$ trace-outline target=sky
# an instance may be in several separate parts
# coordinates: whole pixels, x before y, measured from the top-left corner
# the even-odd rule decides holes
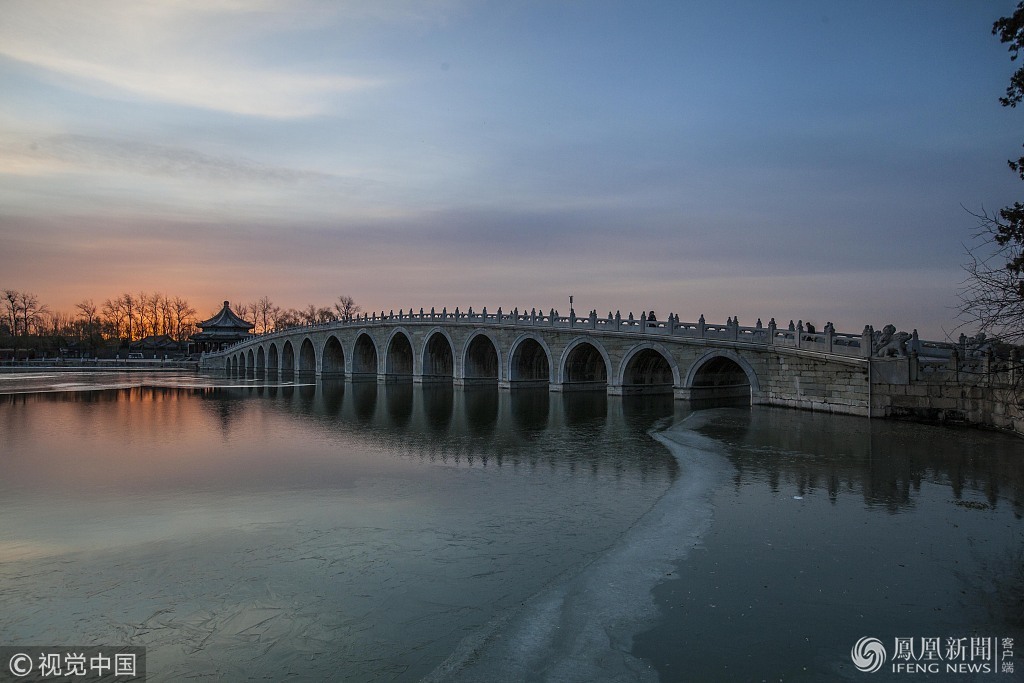
[[[992,21],[1013,11],[1015,2],[932,0],[889,2],[508,0],[338,0],[0,0],[0,287],[35,292],[51,309],[71,312],[75,302],[141,291],[186,296],[203,317],[228,300],[247,303],[265,295],[283,307],[330,304],[344,293],[368,311],[437,307],[567,310],[571,294],[577,311],[677,313],[685,321],[809,320],[847,333],[891,323],[934,340],[957,334],[957,294],[975,221],[968,212],[992,211],[1021,198],[1022,185],[1005,163],[1021,154],[1023,112],[998,105],[1015,65],[991,31]]]

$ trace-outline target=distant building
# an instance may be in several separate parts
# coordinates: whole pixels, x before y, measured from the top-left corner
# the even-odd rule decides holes
[[[218,351],[235,342],[250,336],[250,331],[255,325],[242,319],[231,310],[228,301],[224,301],[222,310],[211,318],[198,324],[202,331],[191,336],[192,341],[196,344],[196,352]]]
[[[129,343],[129,352],[141,354],[143,358],[171,358],[184,355],[188,352],[188,342],[177,342],[167,335],[151,335],[139,340]]]

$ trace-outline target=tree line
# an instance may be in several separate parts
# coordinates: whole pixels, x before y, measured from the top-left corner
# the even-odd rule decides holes
[[[178,342],[184,342],[199,330],[197,312],[186,298],[155,292],[125,293],[97,304],[93,299],[84,299],[76,304],[71,313],[53,310],[34,293],[12,289],[3,289],[0,313],[0,347],[56,352],[73,344],[92,351],[104,348],[123,346],[149,337],[165,335]],[[277,307],[267,295],[249,304],[235,303],[231,307],[238,316],[254,324],[254,333],[262,333],[300,325],[350,318],[361,310],[351,296],[342,295],[330,306],[308,305],[303,309]],[[206,318],[217,314],[215,309]]]
[[[276,305],[266,295],[251,303],[235,303],[231,306],[233,311],[242,318],[254,323],[254,333],[260,334],[302,325],[326,323],[336,320],[345,320],[351,318],[362,310],[351,296],[341,295],[331,306],[318,306],[310,303],[303,309],[291,308],[284,309]]]

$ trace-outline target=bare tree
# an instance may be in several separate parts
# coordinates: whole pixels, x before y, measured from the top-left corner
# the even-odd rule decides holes
[[[139,325],[138,318],[138,300],[129,293],[126,293],[121,296],[121,304],[125,312],[126,324],[126,337],[130,341],[135,339],[135,332]]]
[[[280,308],[274,305],[268,296],[263,296],[253,304],[254,308],[254,313],[255,333],[265,333],[270,331],[276,317],[280,312]]]
[[[282,330],[290,327],[294,327],[303,324],[304,320],[303,313],[294,308],[290,308],[285,310],[279,310],[274,321],[274,330]]]
[[[341,295],[335,303],[334,308],[338,315],[339,319],[344,320],[349,320],[356,314],[361,311],[361,307],[357,305],[352,297],[347,295]]]
[[[966,325],[973,324],[981,331],[996,336],[1005,342],[1019,343],[1024,340],[1024,204],[1016,202],[992,215],[983,210],[980,214],[971,213],[977,220],[974,245],[967,248],[968,258],[965,268],[968,274],[960,289],[961,316]],[[994,21],[992,32],[1003,44],[1007,43],[1011,61],[1016,61],[1024,44],[1024,2],[1019,2],[1013,14]],[[1024,100],[1024,65],[1012,74],[1004,96],[999,98],[1000,105],[1013,109]],[[1024,157],[1006,163],[1024,181]]]
[[[11,336],[17,336],[18,328],[18,307],[17,303],[19,296],[19,292],[11,289],[5,289],[3,293],[4,297],[3,301],[5,308],[5,316],[7,320]]]
[[[1021,274],[1006,266],[1007,262],[1022,258],[1022,243],[1010,241],[1001,244],[994,239],[998,229],[998,218],[984,212],[974,215],[978,222],[974,235],[974,243],[966,248],[968,260],[964,267],[968,276],[961,284],[958,294],[961,302],[960,317],[965,326],[998,338],[1009,343],[1024,343],[1024,279]]]
[[[76,304],[75,307],[79,312],[79,317],[82,321],[83,325],[83,338],[88,341],[89,348],[95,350],[98,335],[97,332],[98,310],[96,305],[92,299],[86,299]]]
[[[127,328],[127,316],[121,296],[114,299],[106,299],[102,305],[102,314],[104,322],[108,326],[110,335],[118,339],[122,339],[128,335]]]
[[[137,299],[139,314],[140,328],[138,332],[140,337],[153,336],[161,334],[163,330],[161,328],[162,316],[161,312],[163,296],[159,293],[148,294],[145,292],[139,292]]]
[[[77,336],[74,318],[70,315],[61,311],[48,312],[43,313],[38,316],[37,327],[37,331],[41,331],[53,337],[73,338]]]
[[[170,297],[166,295],[161,295],[159,308],[160,312],[160,321],[161,333],[173,337],[175,332],[173,305]]]
[[[191,306],[187,300],[177,296],[172,300],[168,299],[170,302],[170,307],[173,320],[173,332],[172,336],[178,341],[184,341],[187,337],[191,335],[195,328],[195,320],[196,310]]]
[[[19,292],[17,298],[18,315],[20,318],[22,335],[27,336],[34,329],[39,321],[41,316],[49,312],[47,307],[39,302],[38,297],[34,294],[27,292]]]
[[[240,303],[231,304],[231,308],[235,314],[244,320],[251,321],[255,316],[255,303],[246,304]]]

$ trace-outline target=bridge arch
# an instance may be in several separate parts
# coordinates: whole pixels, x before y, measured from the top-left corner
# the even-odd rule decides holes
[[[304,374],[315,374],[316,370],[316,352],[313,343],[309,337],[305,337],[300,346],[297,371]]]
[[[385,345],[386,350],[385,359],[385,375],[404,380],[411,380],[414,372],[414,359],[411,339],[411,335],[403,328],[396,328],[391,332]]]
[[[691,399],[746,399],[752,401],[753,394],[758,393],[760,389],[757,376],[753,368],[747,360],[734,351],[726,349],[717,349],[707,351],[695,360],[687,372],[682,386],[690,391]]]
[[[246,365],[247,371],[252,372],[255,368],[255,358],[254,354],[253,349],[250,348],[246,355]]]
[[[229,374],[233,371],[232,365],[233,359],[230,355],[225,358],[225,372]]]
[[[262,345],[257,348],[255,368],[258,371],[264,371],[266,368],[266,354],[265,349]]]
[[[290,373],[295,371],[295,355],[291,340],[286,340],[283,345],[282,350],[281,371]]]
[[[482,330],[475,330],[466,341],[463,354],[463,378],[467,381],[481,382],[500,381],[500,367],[501,369],[499,346],[495,339],[487,332]]]
[[[618,371],[617,380],[624,390],[641,393],[671,393],[674,387],[680,385],[680,373],[678,365],[674,357],[663,345],[651,342],[643,342],[633,347],[625,354]]]
[[[602,388],[607,385],[610,374],[611,363],[607,352],[599,341],[586,337],[577,337],[568,344],[562,354],[559,365],[559,384],[566,385],[575,385],[579,388]]]
[[[332,334],[327,339],[321,352],[321,374],[324,378],[332,376],[337,377],[344,376],[345,372],[345,357],[344,350],[337,336]]]
[[[278,370],[279,364],[279,355],[276,343],[272,342],[269,346],[267,361],[268,370],[275,372]]]
[[[524,333],[515,340],[510,348],[508,355],[508,366],[506,374],[510,383],[520,386],[534,385],[539,386],[549,384],[552,380],[552,355],[549,347],[542,337],[529,333]]]
[[[372,375],[376,376],[378,369],[378,355],[376,345],[373,339],[365,329],[359,332],[353,345],[352,364],[352,374],[364,376]]]
[[[421,353],[421,359],[422,363],[421,374],[424,380],[449,379],[454,378],[454,350],[456,346],[449,333],[438,326],[427,332]]]
[[[237,360],[237,371],[241,374],[245,374],[245,357],[244,352],[240,351],[236,356]]]

